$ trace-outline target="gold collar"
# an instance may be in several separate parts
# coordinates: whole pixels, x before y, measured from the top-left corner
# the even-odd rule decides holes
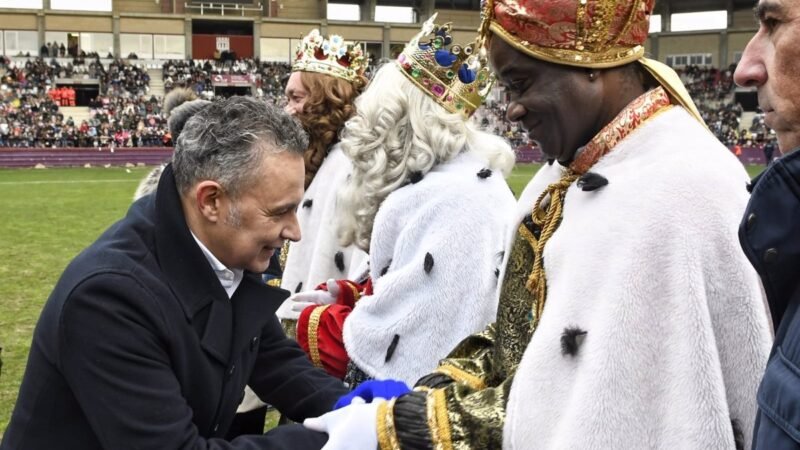
[[[583,148],[569,167],[572,172],[581,175],[585,174],[601,158],[612,151],[615,146],[641,125],[650,119],[672,107],[669,97],[663,87],[658,87],[643,94],[628,105]]]

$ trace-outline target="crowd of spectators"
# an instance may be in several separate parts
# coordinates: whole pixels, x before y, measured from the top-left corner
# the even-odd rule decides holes
[[[200,96],[207,99],[214,98],[213,77],[219,75],[223,76],[232,75],[242,77],[248,77],[255,89],[254,95],[276,102],[281,102],[283,95],[283,82],[290,72],[290,65],[285,63],[262,62],[254,59],[245,59],[233,60],[227,59],[222,61],[207,60],[179,61],[171,60],[163,63],[162,70],[165,91],[168,92],[176,87],[187,87],[192,89]]]
[[[149,146],[172,145],[161,109],[161,99],[149,94],[149,77],[144,67],[128,61],[114,60],[104,66],[99,59],[85,59],[80,56],[67,63],[39,58],[16,64],[4,58],[0,62],[0,71],[4,72],[0,89],[0,146]],[[749,129],[741,127],[742,106],[734,102],[734,85],[732,75],[735,69],[733,65],[723,70],[693,66],[677,69],[679,74],[712,132],[727,146],[758,144],[771,139],[770,131],[763,122],[763,115],[758,115]],[[276,103],[283,102],[283,85],[290,72],[290,64],[266,62],[252,59],[227,59],[220,60],[168,61],[162,65],[165,92],[177,87],[189,87],[206,99],[214,99],[214,86],[225,76],[245,77],[253,85],[253,94]],[[498,87],[485,106],[476,113],[472,120],[481,128],[506,138],[515,148],[532,144],[518,123],[512,123],[505,120],[504,91]],[[99,80],[101,95],[90,101],[91,119],[77,124],[59,112],[59,106],[74,105],[74,93],[70,88],[56,87],[57,78],[90,78]],[[62,46],[48,43],[40,50],[43,54],[63,57]]]
[[[97,60],[87,63],[76,59],[75,64],[62,65],[53,59],[49,62],[40,58],[17,64],[3,57],[0,63],[2,75],[0,86],[0,146],[11,147],[108,147],[160,146],[172,144],[161,109],[160,99],[147,95],[149,78],[143,69],[119,61],[110,62],[107,69]],[[77,125],[71,116],[66,118],[58,106],[74,106],[74,88],[56,86],[56,78],[96,77],[101,83],[100,94],[88,102],[90,117]]]

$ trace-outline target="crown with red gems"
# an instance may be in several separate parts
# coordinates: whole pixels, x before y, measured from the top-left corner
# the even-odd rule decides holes
[[[368,62],[360,43],[346,44],[343,38],[338,35],[330,35],[328,39],[324,39],[318,29],[314,29],[303,38],[297,49],[292,67],[292,71],[314,72],[329,75],[357,84],[364,83],[364,75]]]
[[[425,22],[421,31],[407,45],[396,61],[404,74],[417,86],[450,112],[458,114],[468,118],[479,108],[490,91],[494,81],[494,77],[488,67],[488,61],[481,40],[477,39],[466,45],[452,44],[451,24],[435,25],[436,13],[429,19]]]

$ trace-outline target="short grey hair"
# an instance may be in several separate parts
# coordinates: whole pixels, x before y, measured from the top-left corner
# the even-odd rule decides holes
[[[271,144],[273,153],[287,152],[302,156],[308,145],[308,137],[300,124],[284,111],[264,101],[252,97],[235,96],[203,106],[188,117],[176,142],[173,157],[173,167],[178,191],[184,194],[198,181],[215,180],[234,198],[255,179],[266,150],[263,144]]]

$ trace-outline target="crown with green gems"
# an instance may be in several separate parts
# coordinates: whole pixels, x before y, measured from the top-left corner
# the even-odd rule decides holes
[[[364,83],[364,73],[369,62],[360,44],[347,44],[340,35],[330,35],[328,39],[323,38],[318,29],[314,29],[303,38],[297,49],[292,67],[293,72],[298,71],[322,73],[346,80],[352,83],[359,84]]]
[[[488,67],[488,62],[482,41],[478,39],[464,46],[452,43],[450,23],[439,26],[434,23],[436,13],[425,22],[421,31],[407,45],[396,61],[402,72],[416,85],[450,112],[458,114],[468,118],[479,108],[490,91],[494,81],[494,77]]]

